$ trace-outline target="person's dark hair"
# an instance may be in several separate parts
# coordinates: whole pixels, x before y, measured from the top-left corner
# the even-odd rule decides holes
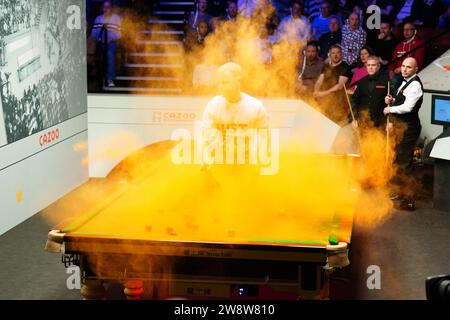
[[[305,5],[304,6],[304,1],[300,0],[293,0],[290,5],[292,8],[295,4],[299,4],[303,9]]]
[[[198,24],[197,22],[197,26],[198,26],[202,23],[206,24],[208,28],[208,33],[210,30],[210,26],[207,20],[203,19],[199,19]]]
[[[304,14],[305,6],[303,1],[301,0],[293,0],[290,5],[291,11],[292,9],[296,3],[297,4],[301,7],[301,9],[300,14],[302,15]]]
[[[417,20],[413,17],[405,17],[407,18],[403,19],[402,24],[401,23],[402,27],[406,24],[408,23],[414,25],[414,27],[417,25],[413,24],[415,23],[413,22]]]
[[[319,45],[317,41],[308,41],[306,47],[310,46],[314,46],[318,51],[319,49]]]
[[[335,44],[331,46],[330,45],[329,52],[331,52],[331,50],[336,49],[336,48],[340,50],[341,51],[342,51],[342,47],[338,44]]]
[[[393,26],[393,22],[392,19],[388,18],[390,17],[386,15],[382,15],[381,18],[381,23],[384,23],[389,24],[390,28],[391,27]]]
[[[362,50],[366,50],[369,54],[369,56],[374,56],[375,54],[374,50],[370,47],[368,46],[364,46],[359,50],[358,54],[358,58],[357,67],[360,68],[364,66],[364,64],[361,60],[360,55],[362,51]]]
[[[330,21],[333,19],[338,21],[339,23],[339,18],[337,16],[333,15],[331,16],[330,17]],[[340,26],[340,23],[339,24]]]

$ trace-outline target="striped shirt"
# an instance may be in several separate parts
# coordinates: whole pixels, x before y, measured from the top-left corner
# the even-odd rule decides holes
[[[320,0],[306,0],[305,2],[304,0],[305,7],[304,12],[305,10],[305,14],[311,18],[311,17],[316,16],[320,14],[320,6],[322,1]]]
[[[104,25],[107,31],[108,42],[115,41],[121,37],[121,32],[120,28],[121,20],[120,16],[116,14],[112,14],[110,17],[106,17],[103,15],[98,16],[95,20],[91,34],[95,39],[99,39],[101,35],[103,42],[106,36],[106,32],[100,33]]]
[[[343,55],[343,59],[347,64],[351,65],[357,61],[359,56],[359,50],[365,45],[366,41],[366,32],[360,27],[355,31],[350,28],[348,24],[345,24],[342,29],[342,39],[341,44]]]

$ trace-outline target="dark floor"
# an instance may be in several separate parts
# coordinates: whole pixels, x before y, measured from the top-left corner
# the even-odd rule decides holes
[[[368,231],[354,228],[352,238],[352,246],[350,252],[350,266],[338,272],[333,277],[338,279],[333,282],[336,298],[381,299],[426,299],[425,286],[425,281],[428,276],[443,274],[450,274],[450,212],[445,212],[433,210],[431,203],[419,202],[417,211],[394,211],[390,219],[376,229]],[[381,275],[381,290],[368,290],[367,285],[367,280],[369,276],[366,269],[372,265],[380,266]]]
[[[440,212],[432,209],[430,203],[424,202],[420,204],[415,212],[395,211],[390,219],[377,229],[368,231],[355,228],[350,253],[351,266],[334,273],[332,280],[332,297],[337,298],[382,299],[425,299],[425,280],[429,275],[450,274],[450,212]],[[45,252],[44,247],[50,227],[39,213],[0,237],[0,299],[80,299],[79,290],[68,290],[66,286],[67,275],[59,254]],[[369,290],[365,284],[369,275],[365,272],[370,265],[378,265],[381,270],[381,290]],[[110,296],[121,298],[120,289],[112,287]]]

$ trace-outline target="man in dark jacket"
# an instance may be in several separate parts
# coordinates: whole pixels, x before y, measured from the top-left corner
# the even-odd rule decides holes
[[[329,28],[330,32],[328,32],[320,36],[319,41],[320,52],[319,55],[323,60],[327,59],[328,55],[330,49],[332,45],[340,44],[342,39],[342,35],[339,23],[339,19],[335,17],[330,18]]]
[[[385,98],[388,92],[388,83],[389,79],[388,74],[380,72],[380,59],[376,56],[370,56],[368,59],[366,64],[368,75],[357,82],[357,87],[353,95],[352,107],[356,120],[351,123],[354,128],[362,127],[363,130],[368,127],[374,127],[383,130],[385,123],[383,113],[384,108],[388,105],[385,104]]]

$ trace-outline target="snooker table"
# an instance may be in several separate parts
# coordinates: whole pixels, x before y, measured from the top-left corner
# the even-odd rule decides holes
[[[280,173],[275,177],[260,177],[252,171],[232,168],[204,170],[194,166],[180,168],[170,163],[167,152],[158,152],[157,161],[154,156],[133,155],[116,168],[108,178],[119,186],[106,197],[100,198],[93,207],[57,225],[48,234],[45,250],[62,254],[62,261],[66,266],[75,265],[80,267],[82,282],[81,295],[86,299],[102,299],[105,295],[105,283],[121,283],[125,294],[129,299],[149,298],[162,299],[177,297],[192,299],[323,299],[329,298],[329,276],[334,269],[348,266],[348,246],[351,236],[354,203],[357,197],[357,191],[348,177],[358,158],[350,155],[315,155],[306,157],[309,164],[319,165],[321,171],[313,172],[310,177],[292,174],[298,166],[282,165],[283,156],[280,160]],[[286,177],[300,189],[305,183],[310,189],[323,188],[322,180],[330,188],[335,187],[340,196],[337,201],[323,201],[318,209],[328,213],[315,220],[310,218],[315,208],[311,202],[304,207],[305,212],[299,212],[298,205],[308,200],[294,200],[287,190],[295,190],[292,185],[273,188],[278,184],[286,185]],[[226,202],[230,200],[230,189],[236,202],[224,208],[215,207],[219,194],[227,193]],[[245,198],[239,198],[249,187],[258,188],[258,199],[251,195]],[[340,173],[330,183],[330,173],[325,170],[334,170]],[[132,168],[124,163],[132,161]],[[255,215],[245,215],[255,210]],[[237,180],[243,189],[237,188]],[[142,164],[151,164],[144,169]]]

